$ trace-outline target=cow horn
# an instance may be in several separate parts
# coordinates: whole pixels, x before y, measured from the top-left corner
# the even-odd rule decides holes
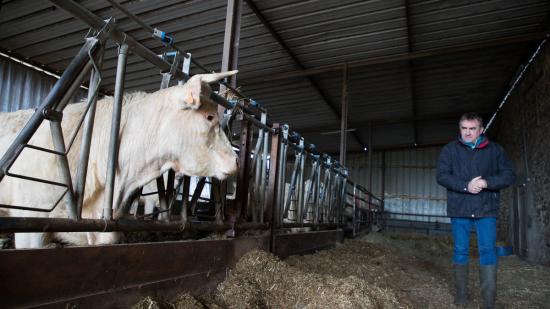
[[[222,79],[226,77],[231,76],[237,73],[239,71],[237,70],[234,70],[230,71],[217,73],[205,74],[200,74],[201,80],[203,82],[208,83],[212,83]]]

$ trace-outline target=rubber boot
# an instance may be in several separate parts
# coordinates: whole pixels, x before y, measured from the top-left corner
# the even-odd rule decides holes
[[[493,265],[484,265],[486,266],[481,265],[479,269],[480,281],[481,298],[483,302],[483,308],[491,309],[495,307],[496,290],[497,268],[497,264]]]
[[[454,264],[455,288],[455,294],[454,303],[457,305],[464,305],[468,303],[468,274],[469,276],[468,264],[464,265]]]

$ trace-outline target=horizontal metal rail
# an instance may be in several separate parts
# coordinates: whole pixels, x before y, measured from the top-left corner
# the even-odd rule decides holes
[[[150,231],[186,231],[190,230],[199,231],[225,231],[233,228],[237,230],[243,230],[256,229],[260,230],[269,228],[267,224],[253,223],[245,223],[237,224],[233,227],[229,223],[197,222],[172,222],[168,223],[155,221],[144,221],[129,219],[110,220],[92,219],[88,219],[74,220],[62,218],[38,218],[16,217],[0,217],[0,232],[5,233],[44,232],[109,232],[118,231],[127,232]]]

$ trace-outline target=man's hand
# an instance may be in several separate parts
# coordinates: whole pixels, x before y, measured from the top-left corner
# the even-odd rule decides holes
[[[480,176],[473,178],[468,184],[468,192],[469,192],[473,194],[477,194],[487,187],[487,182]]]

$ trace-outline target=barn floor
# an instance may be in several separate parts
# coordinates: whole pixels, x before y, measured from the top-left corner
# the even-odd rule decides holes
[[[452,301],[453,285],[450,263],[452,249],[450,237],[372,233],[359,239],[349,239],[335,248],[310,255],[290,257],[283,261],[265,252],[254,251],[245,255],[213,294],[195,298],[185,294],[170,303],[158,303],[150,298],[144,298],[134,308],[364,308],[454,308]],[[499,258],[497,308],[550,308],[550,299],[550,266],[533,265],[514,256]],[[470,272],[471,308],[479,308],[477,267],[477,258],[473,258]]]

